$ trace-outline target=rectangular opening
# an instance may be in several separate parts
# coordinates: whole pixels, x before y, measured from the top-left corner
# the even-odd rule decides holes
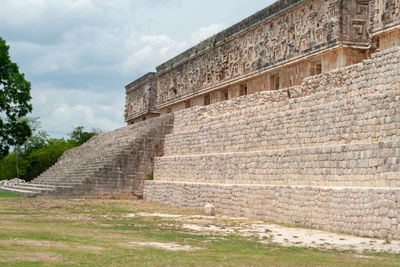
[[[270,76],[270,89],[273,90],[279,90],[280,88],[280,79],[279,74],[275,74]]]
[[[224,100],[229,100],[229,93],[227,89],[223,91],[223,94]]]
[[[243,96],[248,94],[248,89],[247,84],[244,84],[240,86],[240,96]]]
[[[204,106],[210,105],[210,94],[206,94],[205,96],[204,94]]]
[[[322,63],[321,59],[316,59],[318,60],[315,60],[309,63],[310,73],[311,76],[318,75],[322,73]]]
[[[319,63],[317,64],[316,65],[316,75],[318,75],[322,73],[322,65],[323,64]]]
[[[185,102],[185,108],[190,108],[191,106],[190,100],[186,101]]]

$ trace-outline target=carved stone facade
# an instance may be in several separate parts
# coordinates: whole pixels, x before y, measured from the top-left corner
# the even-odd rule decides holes
[[[387,49],[396,46],[400,46],[400,0],[376,0],[374,1],[370,1],[373,8],[371,12],[371,21],[373,21],[372,34],[375,37],[379,40],[379,47],[382,49]]]
[[[371,52],[378,48],[374,43],[380,43],[380,49],[386,49],[400,44],[400,31],[384,31],[397,26],[400,21],[399,0],[281,0],[227,29],[211,37],[181,54],[157,67],[157,73],[144,76],[134,83],[141,83],[141,88],[127,90],[127,123],[133,123],[142,119],[144,114],[155,115],[154,110],[164,114],[195,106],[202,106],[257,92],[275,90],[301,84],[304,78],[361,62],[370,57]],[[154,95],[150,98],[147,87],[152,88]],[[152,105],[153,114],[148,111],[148,105]]]
[[[136,122],[142,121],[159,115],[155,106],[156,92],[156,73],[148,73],[148,74],[126,86],[126,111],[125,116],[127,121]]]
[[[382,30],[391,26],[400,24],[400,0],[376,0],[374,1],[370,1],[372,6],[374,7],[373,14],[373,20],[374,24],[373,31],[376,32]]]

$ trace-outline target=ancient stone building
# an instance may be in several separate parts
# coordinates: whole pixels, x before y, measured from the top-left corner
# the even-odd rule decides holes
[[[281,0],[193,47],[157,67],[157,72],[148,74],[126,87],[126,106],[127,122],[131,124],[159,114],[164,114],[195,106],[202,106],[257,92],[275,90],[300,84],[306,77],[320,74],[360,62],[377,49],[386,49],[399,44],[399,1],[391,0],[322,0]]]
[[[130,125],[95,137],[80,147],[66,152],[54,166],[29,183],[0,185],[0,190],[17,192],[26,195],[80,195],[132,193],[148,200],[181,207],[200,209],[209,203],[215,207],[215,212],[260,218],[270,221],[376,237],[400,239],[400,0],[281,0],[261,11],[190,49],[158,67],[156,72],[148,74],[126,86],[126,120]]]
[[[319,1],[281,0],[237,24],[206,40],[158,67],[152,81],[156,86],[156,98],[147,98],[160,114],[173,113],[174,119],[171,133],[166,135],[164,142],[164,155],[154,159],[154,181],[144,181],[144,199],[182,207],[200,209],[210,202],[218,212],[261,218],[272,221],[364,235],[400,239],[400,1],[386,0],[327,0]],[[144,113],[139,116],[129,116],[127,122],[131,124],[149,115]],[[128,115],[138,111],[127,109]],[[135,97],[134,102],[143,100]]]

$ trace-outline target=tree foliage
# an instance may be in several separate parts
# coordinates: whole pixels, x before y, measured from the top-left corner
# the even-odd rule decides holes
[[[26,120],[32,129],[32,136],[28,138],[26,142],[20,147],[19,168],[19,172],[20,178],[29,181],[36,177],[56,163],[61,155],[66,151],[82,144],[92,137],[102,131],[99,130],[93,130],[89,132],[84,131],[84,127],[80,126],[76,127],[69,135],[69,139],[59,138],[50,138],[46,132],[42,130],[38,118],[27,118]],[[17,176],[16,165],[17,162],[16,151],[10,153],[0,161],[0,180],[9,179],[13,178]]]
[[[19,72],[19,68],[17,64],[12,62],[9,56],[9,47],[4,40],[0,36],[0,159],[4,157],[9,151],[10,146],[21,146],[32,133],[27,120],[20,120],[32,111],[32,106],[30,103],[31,97],[30,93],[31,85],[27,80],[26,82],[24,75]]]
[[[36,177],[56,163],[61,156],[64,152],[75,147],[74,141],[62,139],[50,139],[47,144],[42,147],[38,149],[32,150],[30,154],[24,155],[24,159],[25,159],[27,163],[24,175],[21,175],[21,178],[27,181],[29,181]]]
[[[25,154],[30,154],[32,151],[37,150],[41,148],[47,144],[50,139],[50,138],[49,134],[45,131],[41,129],[41,124],[38,117],[27,117],[29,118],[25,118],[25,119],[28,123],[32,131],[32,135],[26,140],[22,147],[22,151],[21,152]]]
[[[94,136],[101,132],[100,130],[94,129],[93,128],[91,132],[87,132],[83,130],[85,128],[82,126],[78,126],[74,128],[74,129],[69,135],[71,141],[76,142],[74,143],[78,146],[84,143]]]

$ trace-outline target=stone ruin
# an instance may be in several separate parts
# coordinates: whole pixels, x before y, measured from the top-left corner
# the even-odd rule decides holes
[[[216,212],[258,218],[276,222],[374,237],[400,239],[400,0],[281,0],[204,41],[156,68],[156,72],[147,74],[126,86],[126,127],[94,137],[82,146],[65,153],[55,165],[30,183],[3,185],[2,190],[18,192],[25,195],[82,195],[132,193],[147,200],[187,208],[201,209],[210,204]]]

